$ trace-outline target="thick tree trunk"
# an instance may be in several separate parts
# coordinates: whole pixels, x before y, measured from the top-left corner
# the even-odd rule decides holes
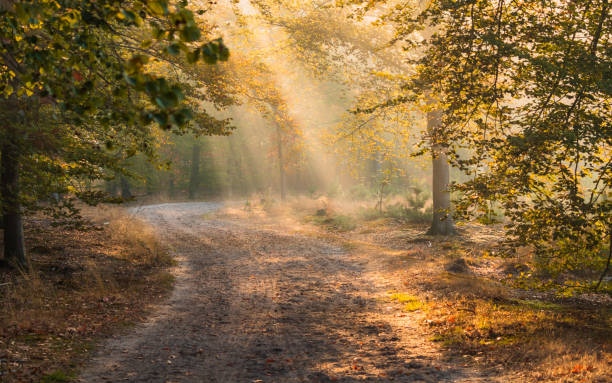
[[[281,127],[277,124],[277,145],[279,164],[280,191],[281,198],[282,202],[286,200],[285,170],[285,166],[283,157],[282,144],[282,136]]]
[[[200,157],[201,149],[200,145],[197,141],[193,143],[192,151],[191,170],[189,186],[189,199],[194,199],[197,194],[199,189],[200,175]]]
[[[117,184],[115,180],[109,180],[105,181],[105,192],[109,195],[115,197],[117,196]]]
[[[432,182],[433,204],[433,218],[431,226],[427,233],[430,235],[451,235],[455,233],[454,223],[452,218],[449,187],[450,181],[450,168],[447,156],[439,145],[435,144],[435,131],[440,128],[441,113],[438,111],[432,111],[427,114],[428,121],[428,129],[433,136],[432,157]]]
[[[14,137],[10,137],[11,133],[8,129],[4,138],[4,142],[1,148],[0,159],[1,194],[4,231],[4,255],[5,261],[15,263],[20,267],[26,268],[28,264],[26,254],[23,228],[22,211],[20,200],[19,163],[20,151],[18,146]]]

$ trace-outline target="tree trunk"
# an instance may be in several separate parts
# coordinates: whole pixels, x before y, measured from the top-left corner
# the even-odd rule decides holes
[[[428,129],[433,138],[432,143],[432,182],[433,204],[433,218],[431,226],[427,233],[429,235],[442,235],[447,236],[455,233],[454,223],[452,218],[449,187],[450,181],[450,168],[447,156],[443,149],[436,143],[436,130],[440,128],[441,120],[441,113],[438,111],[432,111],[427,114]]]
[[[605,268],[600,277],[597,284],[596,283],[595,290],[597,291],[602,283],[604,278],[607,274],[609,272],[610,266],[612,259],[612,226],[609,227],[608,234],[609,238],[608,241],[609,243],[608,256]]]
[[[20,267],[24,268],[28,265],[25,248],[22,215],[22,209],[20,199],[19,164],[20,150],[12,131],[7,129],[5,133],[4,142],[1,148],[0,159],[1,195],[4,230],[4,260],[10,262],[14,262]]]
[[[200,175],[199,164],[200,166],[200,156],[201,148],[199,142],[195,141],[192,148],[191,172],[190,176],[189,189],[189,199],[194,199],[197,194],[199,189]]]
[[[117,184],[115,180],[108,180],[106,181],[105,182],[105,192],[109,195],[113,197],[116,197],[117,195]]]
[[[281,127],[277,124],[277,145],[279,164],[280,188],[281,200],[284,201],[286,200],[285,179],[285,170],[282,147],[282,136]]]
[[[130,200],[134,197],[130,189],[130,185],[128,180],[127,177],[126,177],[122,175],[120,178],[121,196],[122,200]]]
[[[170,177],[168,184],[168,193],[170,198],[173,198],[175,194],[175,177],[173,173]]]

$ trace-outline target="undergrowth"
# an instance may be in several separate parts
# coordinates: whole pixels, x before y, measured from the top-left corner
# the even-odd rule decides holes
[[[438,342],[456,353],[473,357],[477,361],[486,365],[502,366],[506,369],[526,372],[537,380],[554,381],[575,377],[589,381],[605,382],[610,376],[609,372],[612,364],[611,344],[612,334],[611,320],[612,316],[610,309],[587,309],[534,300],[522,300],[510,299],[497,302],[480,298],[466,298],[456,301],[443,301],[431,306],[425,324],[431,328],[434,334],[430,339]]]
[[[312,223],[316,225],[323,226],[330,230],[338,231],[342,232],[354,230],[357,226],[357,222],[352,216],[346,215],[335,215],[337,214],[330,215],[324,214],[326,215],[314,215],[306,217],[306,221]]]
[[[31,268],[25,271],[0,270],[0,304],[3,309],[0,313],[0,380],[4,382],[38,381],[47,382],[71,381],[81,362],[99,340],[119,329],[139,321],[145,316],[150,304],[164,296],[172,288],[173,278],[168,269],[175,262],[157,241],[150,227],[116,209],[86,209],[84,213],[98,223],[100,230],[79,231],[74,229],[52,227],[48,221],[38,219],[26,221],[26,232]]]
[[[432,215],[431,209],[424,210],[408,206],[399,202],[394,204],[387,206],[382,209],[376,208],[365,208],[360,213],[361,218],[366,221],[371,221],[383,218],[393,219],[394,220],[401,223],[417,223],[421,224],[430,222]]]
[[[516,373],[521,375],[525,381],[542,381],[567,382],[574,381],[597,382],[609,382],[612,376],[612,306],[604,299],[601,304],[580,297],[560,298],[552,291],[544,294],[529,290],[516,290],[500,282],[496,273],[475,273],[472,269],[502,260],[489,256],[478,258],[477,247],[454,241],[452,245],[440,244],[427,249],[431,262],[420,271],[418,277],[404,284],[418,290],[414,296],[429,296],[421,323],[431,332],[430,339],[451,355],[459,355],[483,368],[493,368],[508,374]],[[443,265],[455,260],[458,252],[471,255],[468,269],[452,273],[443,271]]]

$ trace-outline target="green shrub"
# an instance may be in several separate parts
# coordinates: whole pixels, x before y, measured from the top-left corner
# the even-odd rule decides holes
[[[422,210],[429,199],[429,195],[425,193],[418,187],[413,187],[411,191],[405,195],[405,198],[409,207],[414,210]]]
[[[376,208],[365,208],[361,210],[359,214],[362,219],[366,221],[373,221],[381,218],[385,218],[386,217],[383,210],[383,212]]]
[[[430,211],[423,211],[420,209],[409,207],[407,207],[400,203],[396,203],[396,204],[388,206],[384,211],[386,217],[391,218],[395,220],[400,222],[417,223],[426,223],[430,221],[432,216]]]
[[[366,221],[371,221],[383,218],[388,218],[403,223],[428,223],[432,218],[432,213],[431,209],[426,209],[424,210],[408,207],[400,203],[396,203],[388,206],[381,211],[376,208],[368,208],[360,210],[360,217]]]
[[[307,217],[307,221],[308,221],[316,225],[323,226],[330,230],[341,231],[341,232],[354,230],[357,226],[354,218],[350,216],[346,215],[318,215]]]

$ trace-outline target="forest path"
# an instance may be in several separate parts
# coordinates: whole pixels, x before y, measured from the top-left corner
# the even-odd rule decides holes
[[[264,229],[260,226],[207,219],[206,215],[219,208],[221,204],[201,202],[154,205],[138,208],[136,214],[156,227],[162,239],[179,262],[176,272],[176,285],[171,297],[148,321],[126,334],[117,336],[106,343],[83,372],[80,382],[217,382],[221,383],[264,382],[422,382],[493,381],[479,376],[476,372],[444,357],[419,331],[417,322],[382,298],[391,286],[366,262],[352,257],[340,247],[316,238],[290,233],[288,228]]]

